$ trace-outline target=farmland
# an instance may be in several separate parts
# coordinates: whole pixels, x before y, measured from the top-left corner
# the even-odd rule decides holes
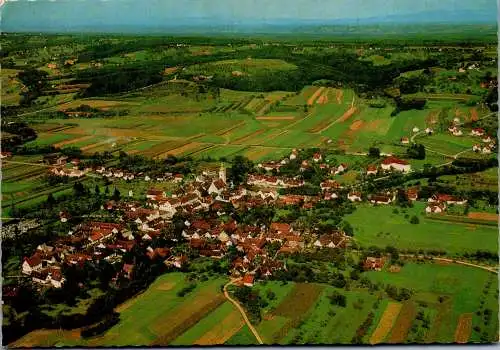
[[[387,206],[361,206],[351,215],[346,218],[354,226],[357,233],[355,237],[356,241],[363,245],[375,244],[382,247],[392,245],[400,249],[425,250],[443,250],[450,253],[461,253],[478,249],[497,251],[497,234],[495,226],[478,225],[477,222],[468,224],[466,220],[462,223],[456,221],[438,222],[427,218],[423,212],[425,207],[422,203],[416,202],[414,208],[406,209],[399,209],[399,213],[394,213],[394,208]],[[411,216],[415,215],[420,218],[420,223],[416,225],[409,222],[409,218],[405,218],[405,215]]]
[[[393,26],[339,27],[305,25],[295,32],[272,35],[265,33],[231,33],[233,24],[223,29],[210,28],[203,34],[114,35],[28,34],[6,32],[2,39],[2,156],[2,264],[6,273],[2,293],[3,328],[9,347],[131,347],[195,346],[486,343],[498,341],[498,288],[496,283],[498,266],[497,52],[496,27],[487,25],[404,27]],[[272,24],[273,30],[287,31],[286,26]]]

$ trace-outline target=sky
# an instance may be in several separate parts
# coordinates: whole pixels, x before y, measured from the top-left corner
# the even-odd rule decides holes
[[[437,18],[467,19],[469,12],[479,18],[497,13],[496,0],[6,0],[1,9],[3,31],[13,31],[34,28],[41,30],[45,28],[56,28],[65,29],[86,26],[168,26],[198,24],[202,18],[205,24],[272,23],[273,21],[292,22],[311,20],[335,24],[336,21],[351,20],[362,22],[369,18],[380,18],[385,21],[402,16],[408,20],[418,13],[424,18],[428,12]],[[416,22],[420,17],[414,16]]]

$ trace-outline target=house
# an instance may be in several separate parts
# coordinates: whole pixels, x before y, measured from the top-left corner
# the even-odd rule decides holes
[[[401,144],[409,144],[410,142],[408,137],[405,137],[401,138]]]
[[[492,138],[490,136],[486,136],[482,138],[482,142],[484,143],[488,143],[492,142]]]
[[[334,192],[325,192],[324,195],[323,199],[326,200],[331,200],[336,199],[338,198],[338,194]]]
[[[213,181],[208,189],[208,193],[210,194],[214,193],[219,194],[223,193],[221,192],[226,188],[226,184],[222,179],[218,179],[214,181]]]
[[[320,185],[321,190],[324,191],[335,189],[340,189],[341,187],[339,183],[337,181],[333,180],[327,180],[323,182]]]
[[[425,210],[427,214],[436,213],[443,213],[446,209],[446,208],[445,204],[441,203],[437,204],[429,204],[426,208],[426,210]]]
[[[490,147],[489,146],[485,146],[484,148],[483,146],[482,153],[483,154],[491,154],[492,152]]]
[[[348,164],[342,163],[336,168],[332,168],[331,173],[335,175],[337,175],[347,170],[348,166],[346,165]]]
[[[396,158],[391,156],[383,160],[381,164],[382,169],[385,170],[389,171],[393,169],[401,172],[406,173],[411,171],[411,166],[407,161]]]
[[[351,202],[358,202],[362,201],[361,197],[361,193],[359,192],[350,192],[347,197]]]
[[[179,183],[183,181],[183,175],[181,174],[175,174],[173,180],[175,183]]]
[[[339,247],[347,240],[347,236],[342,232],[337,232],[333,234],[326,234],[322,235],[314,242],[313,246],[319,248],[335,248]]]
[[[430,203],[445,203],[449,205],[452,204],[463,205],[468,202],[467,201],[466,199],[462,199],[454,196],[453,195],[443,194],[436,194],[432,196],[428,199],[429,204]]]
[[[68,221],[71,217],[69,213],[66,211],[62,211],[59,213],[60,221],[64,223]]]
[[[22,265],[22,273],[29,275],[34,271],[39,271],[42,267],[42,258],[41,254],[37,253],[35,253],[35,254],[28,258],[24,258],[24,261]]]
[[[148,199],[156,201],[160,199],[165,197],[167,195],[161,190],[154,189],[150,189],[147,191],[146,198]]]
[[[363,265],[364,269],[367,270],[381,271],[385,263],[385,259],[381,257],[382,258],[371,257],[367,257]]]
[[[483,136],[485,133],[484,129],[480,128],[474,128],[473,130],[472,128],[471,135],[474,136]]]
[[[318,162],[322,160],[322,155],[319,153],[315,153],[313,156],[313,161],[317,163]]]
[[[243,285],[248,287],[252,287],[254,283],[254,275],[250,274],[246,274],[243,278]]]
[[[416,201],[418,198],[418,189],[414,188],[410,188],[406,190],[406,195],[408,199],[408,200],[412,201]]]
[[[376,175],[377,173],[377,167],[372,165],[371,165],[367,167],[367,175]]]
[[[293,149],[291,155],[290,153],[289,159],[292,160],[296,159],[298,155],[298,151],[295,149]]]
[[[418,133],[420,130],[416,125],[412,130],[413,133]]]
[[[479,144],[474,144],[472,148],[473,151],[476,152],[480,152],[481,150],[481,145]]]
[[[387,205],[391,203],[392,202],[394,198],[387,194],[378,194],[380,195],[375,195],[371,196],[370,201],[373,204],[383,204]]]
[[[12,152],[9,152],[3,151],[1,152],[0,153],[0,159],[8,158],[12,157]]]
[[[279,223],[275,222],[270,224],[270,231],[274,233],[283,234],[287,235],[292,233],[293,231],[292,226],[291,228],[290,224],[284,223]]]
[[[460,129],[455,126],[448,128],[448,130],[455,136],[462,136],[463,134],[463,133]]]
[[[430,136],[430,135],[434,134],[432,133],[434,132],[432,128],[427,127],[425,130],[426,134]]]

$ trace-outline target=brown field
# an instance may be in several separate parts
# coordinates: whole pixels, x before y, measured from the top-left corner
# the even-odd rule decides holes
[[[472,121],[473,122],[478,120],[478,113],[476,109],[474,108],[473,107],[470,111],[470,121]]]
[[[379,119],[378,120],[374,120],[369,122],[365,124],[363,124],[363,130],[372,131],[378,131],[380,127],[380,124],[384,121]]]
[[[258,120],[294,120],[295,118],[295,116],[260,116],[255,118]]]
[[[64,146],[69,145],[90,139],[90,138],[95,137],[92,135],[88,135],[90,136],[85,136],[77,138],[67,140],[54,144],[53,146],[57,148],[60,148]]]
[[[252,148],[247,152],[245,154],[246,157],[251,160],[257,160],[270,152],[270,149],[268,148],[262,148],[254,147],[256,148]]]
[[[77,100],[60,105],[59,108],[60,111],[64,111],[68,109],[79,107],[81,105],[87,105],[94,108],[107,109],[112,107],[121,106],[125,106],[138,105],[137,103],[120,101],[104,100]]]
[[[326,94],[322,94],[324,95],[321,95],[317,101],[318,104],[324,104],[328,103],[328,95]]]
[[[406,301],[403,305],[395,324],[391,332],[388,342],[394,344],[399,344],[405,341],[414,319],[416,315],[416,307],[412,301]]]
[[[318,97],[322,94],[325,89],[324,87],[321,87],[317,89],[311,97],[307,100],[307,104],[310,106],[312,106]]]
[[[478,212],[469,212],[468,214],[468,218],[481,220],[490,221],[498,221],[499,217],[499,215],[494,213]]]
[[[176,283],[167,281],[163,283],[156,288],[157,290],[168,291],[175,287]]]
[[[356,107],[352,107],[344,113],[342,117],[341,117],[335,122],[342,122],[346,121],[354,115],[358,110]]]
[[[108,144],[111,146],[111,143],[107,140],[105,141],[103,141],[89,145],[85,146],[80,148],[82,152],[84,152],[98,147],[101,146]]]
[[[336,90],[336,100],[338,104],[342,104],[344,99],[344,94],[343,90]]]
[[[263,129],[259,129],[259,130],[244,136],[232,141],[231,143],[233,144],[237,144],[245,142],[261,134],[266,130]]]
[[[323,289],[323,286],[310,283],[308,284],[302,283],[294,284],[294,287],[286,297],[272,313],[272,315],[285,317],[290,319],[280,330],[273,334],[271,343],[277,343],[284,337],[285,337],[290,329],[297,327],[301,320],[306,317],[309,310],[316,301]]]
[[[391,330],[402,308],[402,304],[394,302],[390,302],[387,306],[377,326],[370,339],[370,344],[375,344],[382,343]]]
[[[242,121],[234,125],[227,129],[223,130],[216,134],[216,135],[221,136],[226,136],[230,134],[231,132],[237,128],[242,127],[245,123],[245,121]]]
[[[195,142],[191,142],[172,149],[167,152],[161,154],[156,157],[158,158],[162,158],[163,156],[172,155],[177,156],[187,152],[187,151],[194,150],[204,144],[196,142]]]
[[[65,330],[59,329],[56,330],[52,329],[41,329],[29,333],[21,338],[10,344],[9,345],[10,348],[21,348],[44,347],[53,347],[56,343],[62,339],[80,339],[80,329]]]
[[[154,333],[162,335],[150,345],[159,346],[166,346],[181,334],[183,333],[193,326],[209,313],[214,310],[226,301],[226,300],[222,294],[215,296],[212,293],[204,298],[201,296],[196,299],[196,303],[184,303],[182,310],[174,314],[169,314],[162,320],[151,326],[151,329]]]
[[[352,131],[356,131],[360,129],[364,124],[364,122],[360,120],[356,120],[350,125],[349,129]]]
[[[469,339],[472,331],[472,316],[474,316],[470,313],[468,313],[460,315],[455,333],[455,342],[463,344],[468,342]]]
[[[194,344],[204,346],[225,344],[224,343],[228,340],[243,327],[245,323],[240,314],[237,310],[234,310],[219,323],[197,340]]]

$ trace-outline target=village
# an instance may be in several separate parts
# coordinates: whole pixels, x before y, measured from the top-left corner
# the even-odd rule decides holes
[[[320,202],[344,200],[354,204],[364,202],[374,205],[389,205],[397,200],[397,194],[395,190],[369,194],[350,189],[336,181],[334,177],[346,171],[349,166],[343,163],[335,167],[323,162],[321,152],[315,152],[311,159],[300,161],[299,173],[294,178],[279,176],[281,167],[296,160],[299,150],[293,150],[289,157],[281,160],[261,163],[248,175],[246,183],[236,186],[227,180],[225,165],[221,163],[218,170],[208,169],[190,178],[181,174],[168,173],[160,177],[99,166],[92,168],[79,169],[80,160],[52,155],[44,159],[52,166],[49,171],[55,176],[80,177],[88,175],[151,183],[150,188],[143,194],[144,200],[134,200],[132,189],[123,200],[108,200],[100,209],[109,214],[106,221],[83,221],[69,230],[64,236],[38,246],[31,256],[25,257],[22,266],[22,273],[30,277],[33,283],[39,287],[61,288],[64,283],[63,266],[77,265],[81,267],[87,262],[104,260],[122,266],[113,279],[130,278],[135,265],[123,262],[123,256],[135,247],[143,250],[151,260],[161,259],[167,267],[182,269],[189,261],[187,254],[175,254],[171,248],[176,245],[185,244],[200,256],[221,260],[232,250],[236,253],[231,263],[231,276],[241,277],[244,285],[252,285],[255,279],[269,278],[276,271],[287,268],[282,257],[299,252],[323,249],[345,249],[353,239],[341,229],[322,232],[299,229],[294,223],[272,222],[267,225],[251,225],[239,223],[225,211],[244,211],[265,206],[311,209]],[[306,184],[301,174],[313,164],[326,171],[327,176],[320,184],[321,193],[315,196],[298,194],[279,194],[283,189],[302,188]],[[371,166],[364,170],[367,176],[386,175],[392,172],[409,173],[411,169],[410,163],[390,155],[382,161],[379,168]],[[426,214],[444,213],[449,205],[465,205],[467,200],[450,195],[437,193],[427,199]],[[374,257],[368,257],[363,266],[369,270],[379,270],[384,261]],[[179,187],[170,195],[154,186],[154,183],[173,182]],[[419,188],[409,187],[403,194],[409,202],[418,201]],[[173,220],[176,215],[184,219],[179,235],[172,235]],[[59,216],[61,223],[66,223],[72,217],[67,211],[60,211]],[[168,237],[171,242],[170,246],[159,246],[153,242]]]

